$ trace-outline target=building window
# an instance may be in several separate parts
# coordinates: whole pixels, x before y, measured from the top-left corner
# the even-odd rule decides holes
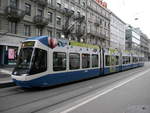
[[[82,54],[82,68],[89,68],[90,66],[90,55],[88,54]]]
[[[51,37],[52,37],[52,30],[48,30],[48,36]]]
[[[107,22],[105,22],[105,27],[107,27]]]
[[[94,55],[93,53],[92,58],[92,67],[98,67],[98,61],[99,63],[98,59],[98,55]]]
[[[26,3],[25,2],[25,7],[26,15],[31,16],[31,5]]]
[[[85,7],[85,2],[82,3],[83,7]]]
[[[42,9],[38,9],[38,14],[39,16],[43,16],[43,12],[44,13]]]
[[[61,71],[66,70],[66,53],[60,52],[54,52],[53,55],[53,70],[56,71]]]
[[[0,8],[1,6],[1,0],[0,1]]]
[[[0,19],[0,30],[2,30],[2,21]]]
[[[102,25],[102,19],[100,19],[100,25]]]
[[[61,38],[61,32],[56,32],[56,36],[57,38]]]
[[[17,7],[18,6],[17,2],[18,4],[18,0],[10,0],[10,5],[14,7]]]
[[[110,66],[110,57],[111,56],[107,55],[105,57],[105,66]]]
[[[75,11],[71,9],[72,14],[74,14]]]
[[[25,35],[26,36],[30,36],[31,34],[31,26],[29,25],[24,25],[25,33],[24,31]]]
[[[70,53],[69,56],[69,69],[71,70],[75,69],[79,69],[80,67],[80,54],[76,53]]]
[[[52,24],[53,20],[53,13],[52,12],[48,12],[49,23],[50,21]]]
[[[43,32],[43,29],[42,28],[38,28],[38,36],[42,36]]]
[[[77,14],[79,18],[80,16],[80,12],[78,10]]]
[[[61,25],[61,18],[59,17],[56,18],[57,25]]]
[[[15,22],[9,22],[9,32],[15,34],[17,33],[17,23]]]
[[[56,6],[59,8],[61,8],[61,4],[59,3],[58,2]]]
[[[18,48],[16,47],[8,46],[8,50],[6,51],[5,52],[5,59],[4,64],[12,65],[16,65],[17,59],[17,54]]]
[[[80,5],[80,0],[76,0],[78,4],[79,3]]]
[[[48,4],[53,4],[53,0],[48,0]]]

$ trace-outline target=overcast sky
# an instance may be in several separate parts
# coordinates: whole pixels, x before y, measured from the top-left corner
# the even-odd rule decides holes
[[[140,27],[140,28],[150,39],[150,1],[148,0],[104,0],[102,1],[106,1],[108,5],[108,9],[109,9],[113,12],[126,23],[130,24],[134,27]],[[138,20],[135,20],[135,18],[138,18]]]

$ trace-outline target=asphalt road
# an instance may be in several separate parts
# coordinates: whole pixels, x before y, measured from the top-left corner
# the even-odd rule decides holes
[[[6,88],[0,89],[0,112],[5,113],[60,113],[115,113],[150,113],[150,112],[145,112],[149,110],[150,100],[150,92],[149,88],[150,84],[150,79],[149,72],[150,74],[149,66],[150,68],[150,63],[146,63],[144,67],[134,69],[106,76],[96,78],[88,80],[62,86],[50,88],[30,90],[23,89],[17,86],[13,87]],[[136,110],[140,111],[142,112],[130,112]]]

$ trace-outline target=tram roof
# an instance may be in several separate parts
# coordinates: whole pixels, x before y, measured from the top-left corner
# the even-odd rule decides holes
[[[71,41],[64,39],[58,39],[56,38],[58,42],[58,43],[62,43],[57,45],[61,45],[63,43],[66,45],[75,46],[88,48],[99,49],[101,48],[99,46],[90,44],[77,42],[75,41]],[[26,39],[25,41],[30,41],[35,40],[36,41],[37,40],[44,44],[44,45],[48,46],[48,38],[50,37],[46,36],[38,36],[34,37],[31,37]]]

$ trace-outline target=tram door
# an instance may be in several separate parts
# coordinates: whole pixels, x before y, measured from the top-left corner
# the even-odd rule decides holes
[[[104,55],[104,51],[105,50],[101,49],[100,56],[100,65],[101,75],[104,74],[104,68],[105,60]]]
[[[0,65],[2,65],[2,63],[3,57],[2,59],[3,52],[3,48],[4,47],[0,46]]]

